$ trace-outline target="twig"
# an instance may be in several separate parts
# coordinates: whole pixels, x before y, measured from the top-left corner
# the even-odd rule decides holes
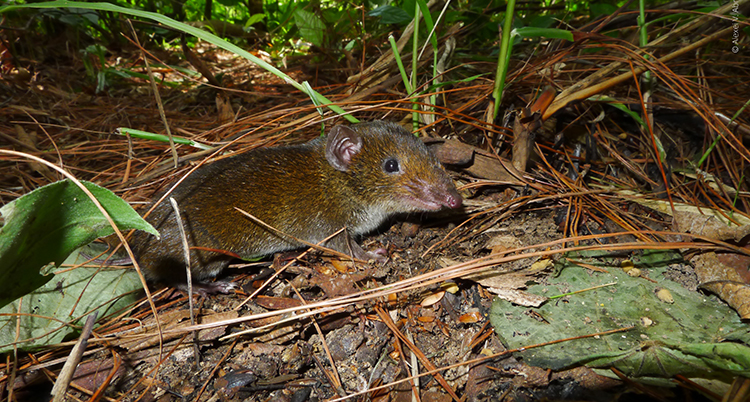
[[[86,321],[83,327],[77,343],[72,349],[56,381],[50,394],[53,396],[53,402],[61,402],[66,400],[66,391],[76,369],[87,346],[88,341],[98,314],[96,310],[87,317]]]

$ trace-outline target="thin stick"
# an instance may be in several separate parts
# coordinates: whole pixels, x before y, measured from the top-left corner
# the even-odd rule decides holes
[[[95,322],[98,315],[97,310],[88,316],[78,341],[71,351],[56,381],[50,394],[53,396],[53,402],[60,402],[65,400],[66,391],[69,385],[75,371],[87,346],[87,343],[92,331]]]
[[[191,325],[195,326],[195,316],[193,298],[193,288],[191,270],[191,266],[189,246],[177,202],[172,196],[169,200],[173,208],[175,214],[175,218],[180,234],[184,254],[187,283],[190,318]],[[200,359],[198,343],[198,331],[193,331],[193,342],[196,368],[198,368]]]

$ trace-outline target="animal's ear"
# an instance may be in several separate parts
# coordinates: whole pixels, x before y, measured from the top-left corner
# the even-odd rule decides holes
[[[325,154],[329,164],[339,171],[348,171],[353,156],[360,152],[362,145],[362,140],[361,136],[349,127],[339,125],[332,128],[327,137]]]

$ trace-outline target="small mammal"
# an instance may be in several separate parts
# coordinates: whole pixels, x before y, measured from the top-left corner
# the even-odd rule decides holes
[[[344,227],[348,231],[326,242],[325,246],[364,260],[383,256],[365,252],[352,238],[373,231],[394,214],[461,207],[462,199],[449,176],[437,160],[419,139],[395,123],[377,121],[349,126],[334,126],[326,137],[314,139],[306,144],[259,149],[215,162],[196,170],[170,194],[178,203],[191,252],[191,276],[204,290],[226,292],[232,288],[222,283],[212,286],[203,282],[218,275],[233,258],[221,253],[206,250],[225,250],[245,258],[255,257],[298,248],[303,245],[258,225],[235,209],[240,208],[280,231],[311,243],[317,243]],[[160,239],[138,231],[132,242],[134,253],[147,280],[179,287],[186,286],[185,262],[179,230],[169,201],[163,201],[146,219],[162,234]]]

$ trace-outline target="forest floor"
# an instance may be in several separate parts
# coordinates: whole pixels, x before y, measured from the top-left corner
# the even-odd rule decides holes
[[[726,392],[734,376],[687,373],[677,381],[672,367],[703,367],[683,345],[726,340],[711,328],[705,339],[677,340],[649,332],[650,311],[658,307],[673,316],[692,315],[691,297],[724,305],[701,285],[688,249],[706,238],[681,238],[673,233],[688,230],[688,219],[672,217],[662,175],[650,146],[630,118],[607,106],[609,133],[598,127],[593,111],[566,108],[541,128],[525,175],[506,180],[498,172],[509,159],[513,131],[482,123],[493,81],[481,79],[458,85],[445,99],[437,122],[420,133],[438,144],[449,144],[440,160],[471,147],[474,159],[446,165],[465,200],[461,211],[395,217],[378,232],[362,238],[365,250],[386,249],[386,263],[357,264],[315,251],[295,259],[288,254],[230,267],[222,277],[239,285],[235,293],[195,297],[198,324],[214,323],[201,330],[196,341],[189,330],[188,295],[175,289],[152,288],[162,330],[168,330],[160,342],[150,306],[142,301],[126,317],[101,323],[68,392],[84,401],[101,388],[107,400],[293,401],[334,399],[411,401],[415,392],[424,401],[451,401],[451,392],[464,400],[668,400],[707,400]],[[24,60],[34,68],[17,69],[0,79],[0,141],[2,147],[45,158],[78,177],[108,188],[142,212],[147,202],[211,154],[177,144],[180,165],[174,169],[169,144],[114,134],[120,126],[163,134],[165,125],[147,80],[116,76],[115,69],[146,72],[139,52],[108,54],[107,84],[100,93],[80,59],[50,45],[44,58]],[[171,133],[237,153],[256,148],[303,143],[321,135],[321,117],[308,98],[278,78],[222,50],[200,45],[195,52],[221,79],[223,91],[164,68],[153,68]],[[664,113],[659,121],[670,157],[668,176],[683,167],[686,152],[704,147],[702,119],[683,107],[676,114]],[[70,344],[57,344],[24,356],[28,364],[14,376],[16,400],[32,400],[52,388],[47,376],[70,351]],[[334,101],[348,102],[347,89],[358,90],[346,77],[356,72],[316,63],[311,57],[290,60],[285,72],[299,82],[306,81]],[[0,183],[0,204],[5,204],[37,188],[63,178],[48,167],[3,156]],[[362,121],[383,119],[411,125],[410,105],[391,87],[375,87],[366,97],[345,105]],[[598,296],[597,309],[587,311],[572,292],[609,284],[609,276],[634,278],[643,293],[619,303],[625,306],[653,305],[626,317],[606,302],[619,293],[610,286],[587,291]],[[576,351],[554,363],[526,348],[541,342],[524,318],[543,324],[579,320],[589,328],[586,332],[556,333],[553,354]],[[575,363],[575,354],[605,354],[590,344],[578,350],[572,343],[626,336],[604,334],[614,328],[636,334],[628,347],[611,343],[608,347],[623,353],[597,365]],[[525,82],[526,87],[508,93],[507,115],[525,103],[535,83]],[[190,67],[179,55],[153,49],[152,53],[166,64]],[[538,296],[549,306],[567,307],[566,316],[536,310]],[[731,309],[715,314],[741,331],[744,325]],[[691,179],[683,176],[671,187],[695,192]],[[637,202],[641,194],[650,194],[663,209]],[[746,258],[728,264],[747,277]],[[325,131],[344,120],[325,114]],[[670,253],[646,261],[661,243]],[[126,334],[140,329],[141,340],[131,341]],[[492,72],[493,63],[476,63],[478,69]],[[728,239],[701,233],[718,245]],[[700,318],[687,324],[676,317],[677,325],[700,325]],[[578,272],[576,278],[560,277],[566,270]],[[703,208],[716,193],[700,197]],[[497,326],[517,319],[519,327]],[[623,375],[620,361],[632,370]],[[641,269],[637,275],[624,272],[630,268]],[[635,92],[619,91],[624,99]],[[245,300],[262,286],[261,294]],[[658,295],[666,287],[672,295]],[[646,189],[634,195],[627,190]]]

